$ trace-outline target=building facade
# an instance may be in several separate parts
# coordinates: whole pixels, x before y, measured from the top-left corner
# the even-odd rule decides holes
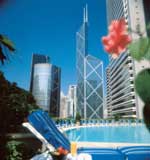
[[[77,85],[69,85],[68,93],[67,98],[68,96],[68,112],[70,116],[70,117],[75,118],[76,116],[77,110],[76,112],[77,106]]]
[[[59,116],[60,102],[60,93],[61,75],[61,69],[58,67],[49,63],[49,57],[44,55],[39,55],[35,54],[37,55],[33,55],[32,61],[31,76],[30,88],[33,95],[37,103],[37,105],[50,113],[50,115],[57,117]]]
[[[61,85],[60,87],[61,81],[61,69],[58,67],[54,65],[52,65],[51,72],[51,91],[50,106],[50,114],[53,116],[59,117],[60,107],[60,91]]]
[[[77,56],[77,102],[77,112],[79,112],[80,113],[82,118],[86,119],[87,118],[91,119],[96,118],[102,118],[103,116],[103,63],[97,58],[93,56],[88,54],[88,12],[87,5],[84,9],[84,12],[83,23],[76,35],[76,40],[77,44],[76,48]]]
[[[62,118],[67,118],[68,116],[68,104],[67,106],[68,102],[67,104],[68,98],[68,97],[63,94],[65,93],[61,92],[60,105],[60,112],[59,117]]]
[[[51,68],[52,66],[50,64],[46,63],[41,63],[39,64],[35,64],[34,67],[33,84],[33,86],[32,93],[36,101],[37,105],[38,105],[44,110],[50,112],[50,105],[51,89]]]
[[[144,68],[145,68],[149,67],[149,63],[145,60],[138,62],[133,59],[132,58],[128,50],[127,50],[122,54],[120,55],[118,59],[113,59],[110,55],[109,58],[109,64],[107,70],[106,68],[107,82],[107,103],[108,117],[112,117],[118,114],[122,117],[127,117],[142,118],[143,103],[136,93],[134,87],[134,79],[137,74],[138,73]],[[146,29],[143,0],[108,0],[106,1],[107,7],[107,14],[108,26],[109,26],[112,20],[116,20],[121,18],[125,18],[128,27],[133,31],[135,31],[139,33],[144,33],[144,36],[147,36]],[[135,40],[139,38],[139,36],[134,32],[132,32],[131,35],[133,40]]]
[[[32,92],[33,88],[33,80],[34,70],[34,66],[35,64],[44,63],[50,63],[50,58],[47,56],[39,54],[33,54],[32,57],[31,72],[30,78],[31,76],[30,83],[30,92]]]

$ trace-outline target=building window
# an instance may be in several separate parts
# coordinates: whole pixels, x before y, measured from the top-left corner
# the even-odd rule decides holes
[[[139,34],[140,32],[140,24],[137,24],[136,26],[136,30]]]

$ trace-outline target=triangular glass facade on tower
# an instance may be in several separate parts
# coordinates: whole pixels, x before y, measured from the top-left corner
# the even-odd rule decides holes
[[[76,48],[77,56],[77,109],[79,113],[80,113],[82,118],[87,119],[85,118],[92,119],[99,118],[103,118],[103,65],[102,61],[93,56],[89,55],[88,52],[88,16],[87,5],[85,9],[84,7],[84,21],[80,29],[77,33],[76,36],[77,44]]]

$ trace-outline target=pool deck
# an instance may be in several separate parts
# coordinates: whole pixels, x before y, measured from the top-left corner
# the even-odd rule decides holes
[[[150,144],[135,143],[111,143],[107,142],[109,143],[97,142],[77,142],[77,147],[79,148],[84,147],[84,148],[88,147],[93,148],[91,147],[98,148],[116,148],[126,146],[150,146]]]
[[[116,148],[126,146],[150,146],[150,144],[142,143],[118,143],[102,142],[77,142],[77,147],[79,148],[84,147],[84,148],[88,147],[103,148]],[[106,125],[107,124],[103,125],[79,125],[71,126],[60,128],[60,131],[63,132],[67,131],[68,130],[81,128],[86,127],[98,127],[102,126],[100,127],[111,126],[129,126],[129,124],[110,124]],[[137,126],[137,125],[141,126],[143,124],[130,124],[130,126]]]

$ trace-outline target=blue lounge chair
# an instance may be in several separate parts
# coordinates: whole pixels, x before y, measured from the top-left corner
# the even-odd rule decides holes
[[[102,120],[99,120],[99,125],[102,125]]]
[[[78,149],[78,154],[82,153],[86,153],[91,155],[92,156],[92,160],[125,160],[122,158],[124,158],[123,156],[118,150],[110,148],[82,148]]]
[[[56,149],[60,147],[62,147],[67,150],[70,151],[70,143],[68,139],[60,132],[53,121],[49,116],[48,113],[41,110],[39,110],[34,112],[28,116],[28,120],[30,124],[37,131],[44,137],[44,139]]]
[[[87,125],[87,120],[83,120],[83,125]]]
[[[150,146],[131,146],[129,147],[122,147],[118,148],[118,149],[124,157],[124,159],[131,160],[150,160]]]
[[[46,145],[48,149],[50,148],[49,145],[50,143],[56,149],[60,147],[62,147],[67,150],[70,151],[70,143],[68,139],[58,130],[55,124],[51,118],[49,117],[48,113],[41,110],[39,110],[34,112],[28,117],[28,119],[29,123],[24,123],[26,124],[30,124],[30,129],[34,131],[34,130],[38,133],[39,133],[37,137],[41,137],[40,138]],[[92,156],[92,160],[100,160],[98,159],[107,160],[126,160],[124,159],[133,160],[150,160],[150,146],[132,146],[130,147],[121,147],[117,149],[105,148],[82,148],[78,149],[78,153],[86,153],[91,155]]]
[[[70,120],[70,123],[71,127],[75,126],[75,121],[74,120]]]
[[[85,122],[83,121],[85,120],[81,120],[80,123],[82,125],[84,125]]]
[[[92,120],[88,119],[87,121],[87,125],[90,125],[88,126],[92,125]]]

